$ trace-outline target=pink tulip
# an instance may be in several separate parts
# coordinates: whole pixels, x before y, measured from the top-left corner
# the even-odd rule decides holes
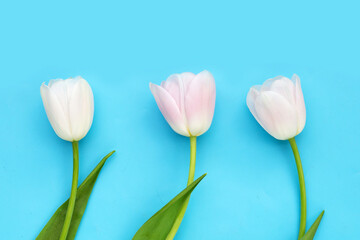
[[[160,86],[150,83],[150,89],[156,101],[159,108],[166,120],[174,131],[184,136],[200,136],[208,130],[211,124],[213,117],[215,105],[216,92],[214,79],[211,73],[205,70],[196,75],[189,72],[171,75],[167,80],[162,82]]]

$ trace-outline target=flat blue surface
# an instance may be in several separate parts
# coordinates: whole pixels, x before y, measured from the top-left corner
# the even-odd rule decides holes
[[[173,132],[163,118],[148,87],[150,81],[158,84],[172,74],[186,71],[197,72],[207,69],[213,73],[217,86],[217,97],[214,121],[209,131],[198,139],[196,177],[209,173],[193,193],[185,218],[175,239],[181,240],[274,239],[296,239],[299,221],[299,191],[295,163],[288,143],[275,140],[262,129],[251,115],[245,104],[246,94],[250,87],[272,77],[297,73],[301,79],[307,110],[307,122],[304,130],[297,138],[305,174],[308,200],[308,227],[322,210],[326,210],[315,240],[360,239],[360,160],[358,156],[360,148],[360,78],[359,71],[360,65],[359,4],[355,1],[250,1],[195,1],[98,1],[3,1],[0,5],[0,68],[1,72],[0,99],[0,225],[1,239],[34,239],[60,204],[68,198],[70,192],[72,168],[71,144],[58,138],[50,126],[43,108],[39,90],[41,83],[53,79],[82,75],[92,86],[95,98],[95,115],[93,125],[88,135],[80,143],[80,182],[86,177],[104,155],[116,148],[116,153],[105,165],[95,186],[76,239],[131,239],[139,227],[186,186],[189,160],[189,140]]]

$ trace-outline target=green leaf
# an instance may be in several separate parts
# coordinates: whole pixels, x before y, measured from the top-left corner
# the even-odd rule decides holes
[[[73,215],[70,227],[67,238],[67,240],[72,240],[74,239],[81,220],[86,208],[87,203],[91,193],[94,185],[101,170],[106,161],[115,151],[113,151],[105,156],[78,188]],[[45,226],[36,239],[37,240],[58,240],[60,236],[65,218],[66,213],[68,204],[68,199],[57,210]]]
[[[310,228],[306,233],[301,239],[302,240],[313,240],[314,237],[318,227],[324,214],[324,211],[321,212],[321,213]]]
[[[206,176],[206,173],[192,183],[181,192],[161,209],[146,222],[144,224],[136,233],[132,240],[164,240],[172,228],[175,221],[184,203],[189,196],[202,179]]]

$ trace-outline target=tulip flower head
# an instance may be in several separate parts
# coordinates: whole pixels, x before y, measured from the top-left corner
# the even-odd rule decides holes
[[[304,128],[306,120],[306,113],[304,100],[299,77],[295,73],[291,80],[283,76],[279,76],[268,80],[261,86],[253,86],[250,90],[247,96],[247,105],[252,114],[262,127],[271,135],[277,139],[282,140],[291,139],[300,133]]]
[[[154,97],[161,112],[173,130],[179,134],[190,137],[191,136],[200,136],[208,130],[211,124],[213,117],[215,105],[216,92],[214,79],[211,73],[205,70],[196,75],[189,72],[171,75],[167,80],[162,82],[160,86],[150,83],[150,89]]]
[[[72,78],[64,80],[63,79],[51,80],[48,85],[42,84],[40,91],[46,113],[49,120],[56,134],[64,140],[72,142],[81,140],[88,132],[92,124],[94,111],[94,103],[93,94],[90,86],[87,81],[80,77]]]

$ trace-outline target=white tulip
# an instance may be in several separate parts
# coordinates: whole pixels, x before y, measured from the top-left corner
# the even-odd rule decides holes
[[[53,80],[49,82],[48,87],[44,82],[40,88],[41,95],[47,116],[54,130],[58,136],[64,140],[72,142],[81,140],[88,132],[92,124],[94,111],[94,103],[93,94],[90,86],[87,81],[80,77],[70,78],[65,80],[61,79]]]
[[[295,73],[291,80],[283,76],[279,76],[268,80],[261,86],[255,86],[251,88],[247,96],[247,105],[254,117],[265,130],[276,139],[283,140],[291,139],[300,133],[304,128],[306,120],[306,113],[304,100],[299,77]]]

